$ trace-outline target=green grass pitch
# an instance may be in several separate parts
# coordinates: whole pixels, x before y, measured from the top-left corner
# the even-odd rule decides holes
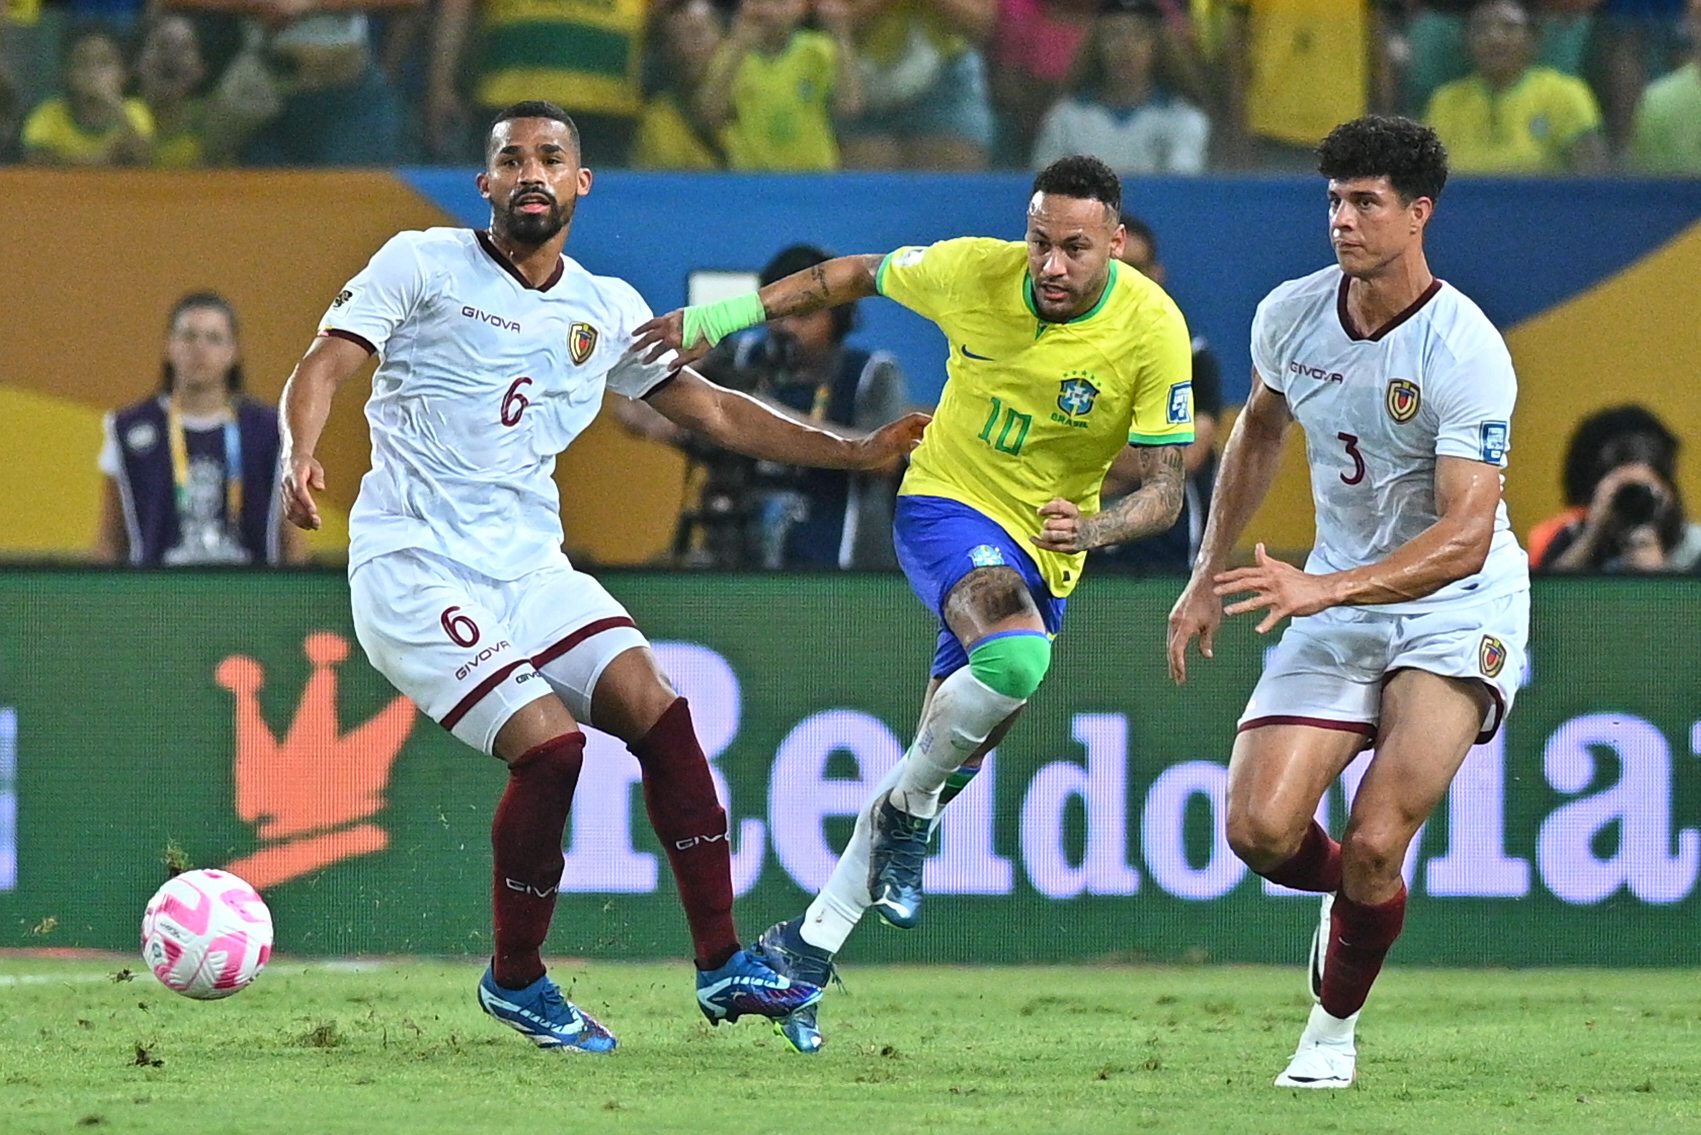
[[[1391,969],[1378,985],[1360,1028],[1359,1085],[1341,1093],[1273,1089],[1308,1009],[1299,969],[1194,967],[856,968],[823,1003],[829,1046],[815,1058],[794,1055],[761,1021],[710,1029],[695,1008],[688,965],[559,962],[553,973],[577,1001],[615,1029],[622,1047],[610,1058],[541,1053],[475,1008],[476,963],[402,959],[342,966],[278,959],[251,989],[227,1001],[197,1004],[165,991],[147,972],[115,981],[138,962],[0,957],[0,1133],[139,1132],[196,1135],[651,1133],[814,1135],[971,1132],[1373,1133],[1377,1134],[1701,1132],[1701,975],[1691,971],[1471,971]]]

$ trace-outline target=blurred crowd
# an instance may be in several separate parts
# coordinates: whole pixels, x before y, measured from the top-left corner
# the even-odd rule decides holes
[[[1560,174],[1636,173],[1701,176],[1701,0],[3,0],[0,4],[0,161],[86,166],[391,165],[474,162],[489,111],[522,98],[544,98],[566,107],[580,124],[587,164],[658,169],[784,170],[1037,168],[1068,152],[1093,152],[1127,175],[1311,168],[1310,148],[1332,125],[1371,110],[1424,118],[1444,137],[1459,173]]]

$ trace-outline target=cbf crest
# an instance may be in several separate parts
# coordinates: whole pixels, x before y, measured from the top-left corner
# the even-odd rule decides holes
[[[1490,678],[1496,677],[1501,673],[1508,656],[1508,650],[1501,640],[1491,635],[1483,635],[1479,647],[1479,668],[1484,675]]]
[[[1062,380],[1057,401],[1059,408],[1070,417],[1080,417],[1089,414],[1093,409],[1095,400],[1100,391],[1092,381],[1090,375],[1075,373],[1070,373]]]
[[[567,339],[570,355],[576,365],[582,364],[590,357],[596,346],[598,339],[598,330],[593,326],[584,322],[574,322],[569,329]]]
[[[1389,415],[1396,423],[1404,424],[1412,419],[1418,413],[1421,402],[1420,388],[1413,381],[1402,379],[1390,380],[1386,395],[1386,408]]]

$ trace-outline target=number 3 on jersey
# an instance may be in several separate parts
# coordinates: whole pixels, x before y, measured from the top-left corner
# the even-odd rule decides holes
[[[993,396],[990,414],[978,438],[997,450],[1014,456],[1019,454],[1032,423],[1031,415],[1023,414],[1004,406],[999,398]]]
[[[1363,480],[1367,470],[1364,458],[1358,447],[1359,438],[1355,435],[1343,432],[1337,434],[1337,438],[1344,443],[1346,453],[1353,461],[1354,467],[1350,476],[1344,472],[1340,474],[1342,482],[1348,485],[1357,485]]]

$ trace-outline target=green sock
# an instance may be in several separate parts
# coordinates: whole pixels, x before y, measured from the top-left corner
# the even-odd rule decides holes
[[[941,809],[964,790],[981,769],[979,765],[964,765],[949,773],[940,795],[939,805]]]

